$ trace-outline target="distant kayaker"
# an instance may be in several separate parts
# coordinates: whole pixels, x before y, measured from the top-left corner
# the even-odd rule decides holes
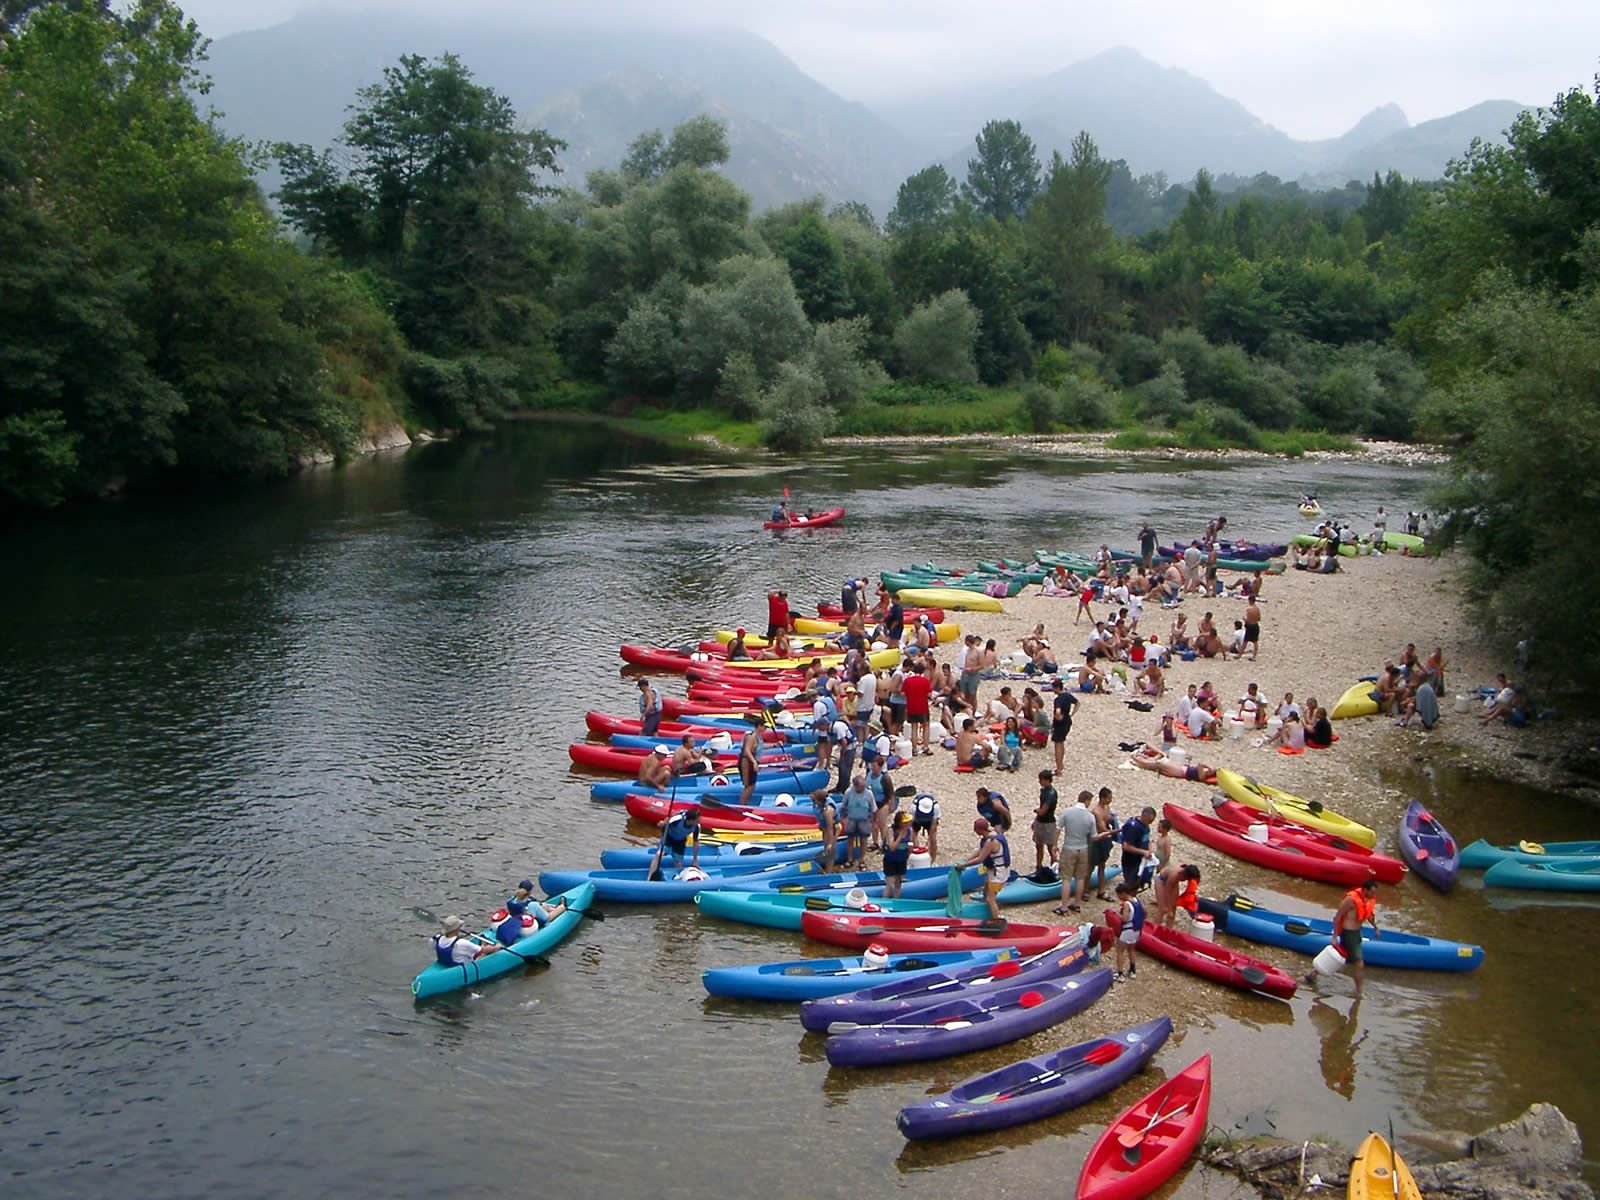
[[[641,721],[641,731],[646,737],[655,735],[662,718],[662,708],[660,695],[655,691],[648,679],[640,679],[638,683],[639,693],[639,709]]]
[[[751,656],[745,642],[746,632],[745,628],[739,628],[727,646],[727,658],[728,662],[749,660]]]
[[[1357,997],[1361,996],[1364,977],[1364,964],[1362,924],[1370,924],[1377,935],[1376,906],[1377,879],[1369,878],[1357,888],[1347,892],[1335,913],[1332,925],[1333,943],[1341,949],[1347,967],[1351,968]],[[1315,983],[1316,972],[1312,971],[1305,977],[1308,984]]]
[[[885,897],[890,899],[899,897],[908,865],[914,834],[911,826],[912,814],[901,812],[896,814],[886,840],[883,857],[883,871],[885,878]]]
[[[637,773],[638,782],[652,789],[664,789],[670,784],[672,776],[670,763],[672,752],[666,744],[658,744],[647,754],[641,760]]]
[[[980,865],[985,869],[984,896],[991,920],[999,921],[1000,917],[997,897],[1000,891],[1010,879],[1012,873],[1010,849],[1004,833],[991,825],[987,818],[977,817],[972,827],[979,840],[979,849],[959,866],[963,868]]]
[[[1120,928],[1114,952],[1114,982],[1120,982],[1136,975],[1136,962],[1135,951],[1146,917],[1144,906],[1136,895],[1137,886],[1125,879],[1117,884],[1115,890],[1118,902],[1118,915],[1120,919]]]
[[[671,854],[674,870],[682,867],[684,854],[693,843],[691,866],[698,867],[698,854],[700,846],[700,809],[698,805],[690,804],[672,814],[663,826],[660,841],[651,862],[647,878],[653,880],[659,878],[659,870],[665,857]]]
[[[495,938],[501,945],[510,946],[524,935],[522,917],[532,915],[538,927],[542,927],[566,909],[566,903],[564,898],[551,905],[544,904],[534,894],[534,883],[529,880],[522,880],[516,890],[503,906],[509,916],[495,928]]]

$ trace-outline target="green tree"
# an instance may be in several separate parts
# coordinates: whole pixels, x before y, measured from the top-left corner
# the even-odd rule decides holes
[[[1104,220],[1106,193],[1111,171],[1088,133],[1081,133],[1074,139],[1070,161],[1054,154],[1041,191],[1028,212],[1028,243],[1035,265],[1051,291],[1051,326],[1060,341],[1089,341],[1103,332],[1105,294],[1097,261],[1110,242],[1110,231]]]
[[[831,407],[840,408],[853,404],[867,392],[887,382],[885,372],[865,353],[871,331],[865,317],[819,324],[814,331],[811,345],[804,358],[805,369],[821,384],[820,398]]]
[[[902,375],[921,382],[949,385],[971,384],[978,379],[974,357],[979,321],[978,313],[964,292],[952,290],[915,307],[895,331],[894,342]]]
[[[895,203],[886,220],[886,230],[891,236],[902,237],[922,229],[937,228],[945,224],[955,215],[958,195],[956,184],[944,167],[936,164],[913,174],[899,186]]]
[[[824,385],[812,374],[796,364],[782,363],[776,381],[762,396],[758,406],[760,428],[764,442],[776,449],[801,449],[817,445],[833,426],[833,413],[824,403]]]
[[[1040,166],[1034,143],[1016,120],[995,120],[987,123],[976,138],[977,156],[968,162],[968,171],[963,193],[979,212],[1002,222],[1021,218],[1039,187]]]

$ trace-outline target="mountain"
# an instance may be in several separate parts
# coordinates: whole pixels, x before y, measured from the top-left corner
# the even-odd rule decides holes
[[[1396,170],[1408,178],[1439,178],[1450,160],[1464,156],[1474,137],[1489,142],[1504,142],[1504,132],[1528,106],[1509,100],[1490,100],[1445,117],[1398,130],[1364,147],[1356,147],[1334,161],[1333,167],[1312,174],[1311,181],[1337,186],[1350,179],[1370,180],[1373,174]]]
[[[457,54],[479,82],[506,94],[522,119],[548,128],[570,143],[561,160],[566,181],[576,186],[593,166],[614,165],[633,136],[705,111],[728,119],[734,153],[726,173],[750,191],[758,209],[823,192],[834,200],[860,199],[878,210],[915,165],[901,135],[861,105],[846,101],[802,72],[770,43],[745,31],[612,28],[505,19],[446,22],[401,11],[304,14],[275,27],[219,38],[210,49],[211,103],[223,113],[223,128],[246,139],[331,144],[359,87],[376,81],[403,54]]]

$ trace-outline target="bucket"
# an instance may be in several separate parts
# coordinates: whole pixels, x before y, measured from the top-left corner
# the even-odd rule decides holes
[[[912,869],[929,867],[933,864],[931,854],[926,850],[913,850],[910,854],[908,860],[908,868]]]
[[[1345,957],[1342,951],[1337,945],[1329,944],[1320,951],[1313,959],[1313,966],[1318,974],[1327,976],[1338,974],[1345,964]]]
[[[1467,713],[1471,710],[1472,702],[1472,697],[1465,694],[1457,694],[1454,699],[1454,711],[1459,714],[1463,714]]]
[[[1269,736],[1276,733],[1282,728],[1283,722],[1281,718],[1276,717],[1272,717],[1267,720],[1265,728],[1266,732]]]
[[[1175,744],[1167,748],[1166,755],[1170,761],[1179,762],[1185,762],[1187,754],[1186,748],[1179,744]]]
[[[1215,926],[1212,917],[1206,914],[1199,914],[1194,917],[1191,930],[1192,935],[1199,940],[1207,942],[1213,942],[1215,938]]]
[[[1227,719],[1228,735],[1231,740],[1241,740],[1245,730],[1245,724],[1232,716]]]
[[[1264,823],[1252,823],[1246,828],[1245,835],[1247,839],[1258,844],[1267,844],[1269,840],[1269,825]]]

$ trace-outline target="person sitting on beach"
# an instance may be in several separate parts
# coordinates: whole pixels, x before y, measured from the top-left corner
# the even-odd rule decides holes
[[[1283,747],[1296,752],[1306,749],[1306,734],[1305,725],[1300,721],[1297,709],[1285,716],[1279,729],[1263,740],[1262,745],[1267,748]]]
[[[1425,729],[1431,729],[1439,721],[1440,711],[1437,694],[1429,681],[1422,678],[1414,689],[1408,689],[1401,703],[1401,719],[1396,723],[1403,728],[1409,727],[1413,718],[1419,720]]]
[[[1385,662],[1383,671],[1379,675],[1372,688],[1381,713],[1391,714],[1396,711],[1402,689],[1399,671],[1393,661]]]
[[[1496,678],[1496,692],[1489,702],[1485,712],[1478,718],[1483,722],[1498,720],[1509,721],[1515,708],[1516,700],[1516,690],[1509,683],[1504,673],[1497,673]]]
[[[1305,742],[1308,747],[1319,749],[1326,749],[1331,747],[1334,735],[1330,720],[1326,709],[1308,704],[1308,712],[1314,712],[1305,734]]]
[[[988,766],[992,760],[991,748],[983,741],[977,729],[976,721],[969,716],[963,720],[955,741],[957,766],[978,768]]]
[[[1038,623],[1034,628],[1032,632],[1021,639],[1019,644],[1024,655],[1031,659],[1041,647],[1048,648],[1049,643],[1046,637],[1046,632],[1044,623]]]
[[[987,718],[994,721],[1003,721],[1014,716],[1021,717],[1022,707],[1009,685],[1001,687],[999,695],[990,701],[986,710]]]
[[[1041,643],[1035,650],[1030,661],[1024,668],[1024,672],[1029,675],[1053,675],[1058,672],[1059,666],[1048,643]]]
[[[1048,736],[1051,718],[1049,710],[1039,693],[1033,687],[1027,687],[1024,693],[1021,712],[1022,722],[1026,731],[1031,731],[1036,741],[1042,741]]]
[[[1174,653],[1179,653],[1189,650],[1191,646],[1187,624],[1187,615],[1181,613],[1176,616],[1169,632],[1168,644]]]
[[[999,742],[996,748],[996,758],[998,769],[1013,772],[1020,769],[1022,760],[1020,723],[1016,715],[1005,719]]]
[[[1176,726],[1176,716],[1174,712],[1168,711],[1162,716],[1157,733],[1163,749],[1168,749],[1177,744],[1178,738]]]
[[[1292,713],[1298,721],[1303,717],[1303,711],[1300,705],[1296,703],[1292,692],[1286,692],[1283,698],[1274,711],[1273,715],[1281,721],[1285,719]]]
[[[1109,680],[1105,673],[1094,665],[1102,656],[1097,652],[1091,651],[1085,658],[1085,664],[1068,673],[1076,676],[1077,690],[1082,693],[1108,693],[1110,689]]]
[[[1076,590],[1069,585],[1067,573],[1064,567],[1058,565],[1054,570],[1046,575],[1042,582],[1041,594],[1045,596],[1058,597],[1074,595]]]
[[[1202,656],[1210,658],[1224,653],[1223,644],[1217,632],[1212,611],[1206,611],[1201,619],[1194,641],[1194,650]]]
[[[1267,719],[1265,703],[1260,696],[1257,683],[1252,682],[1248,684],[1246,694],[1239,699],[1239,719],[1246,724],[1259,728],[1265,726]]]
[[[1178,724],[1187,727],[1188,717],[1194,706],[1198,703],[1197,692],[1197,685],[1190,683],[1187,687],[1184,695],[1180,697],[1177,703],[1175,716]]]
[[[1189,733],[1192,738],[1205,739],[1216,736],[1220,718],[1205,702],[1196,702],[1190,710],[1187,723]]]
[[[1431,684],[1437,694],[1442,694],[1444,690],[1444,675],[1445,667],[1444,658],[1441,647],[1436,646],[1432,652],[1425,661],[1422,669],[1424,679]]]
[[[1164,673],[1159,663],[1151,659],[1137,677],[1140,694],[1151,697],[1161,697],[1165,691],[1165,680]]]
[[[1408,642],[1399,658],[1398,666],[1403,675],[1408,686],[1414,687],[1420,681],[1416,676],[1420,675],[1421,662],[1414,642]]]
[[[1230,653],[1239,658],[1243,658],[1247,635],[1245,628],[1245,622],[1241,619],[1235,619],[1233,631],[1230,636],[1227,648],[1224,654],[1224,658]]]
[[[1216,781],[1217,769],[1207,764],[1168,757],[1161,749],[1147,745],[1131,757],[1129,761],[1139,768],[1156,772],[1166,777],[1211,784]]]

